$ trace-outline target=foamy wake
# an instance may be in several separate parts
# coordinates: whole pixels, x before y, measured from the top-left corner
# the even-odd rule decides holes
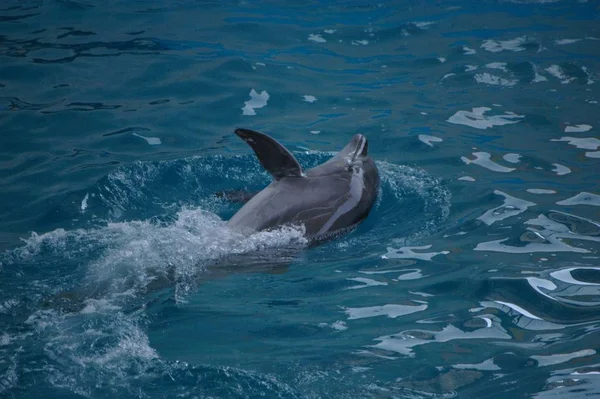
[[[203,273],[210,266],[218,267],[218,260],[224,256],[245,254],[283,247],[296,246],[300,248],[307,243],[301,227],[284,227],[275,230],[260,232],[247,236],[227,228],[226,223],[215,214],[199,209],[182,209],[177,214],[175,221],[170,224],[148,221],[137,221],[108,223],[103,227],[68,231],[59,229],[43,234],[32,233],[23,246],[13,251],[4,263],[31,263],[47,256],[64,260],[82,260],[87,262],[83,286],[89,286],[92,298],[116,299],[124,295],[133,295],[137,292],[146,290],[149,284],[162,280],[166,283],[175,283],[176,295],[187,291],[197,275]]]

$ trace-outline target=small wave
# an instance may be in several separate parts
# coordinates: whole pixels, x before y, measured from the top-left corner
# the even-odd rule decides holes
[[[207,379],[216,372],[218,381],[226,381],[220,373],[229,373],[232,383],[244,384],[246,393],[259,386],[277,396],[293,397],[298,393],[268,374],[246,375],[244,370],[215,370],[164,361],[153,346],[145,328],[147,312],[142,311],[166,295],[177,303],[187,303],[201,281],[244,271],[266,271],[294,261],[294,256],[308,245],[301,227],[285,227],[244,236],[227,228],[225,220],[239,207],[215,196],[215,192],[228,188],[261,189],[271,181],[252,155],[227,157],[195,157],[182,160],[159,162],[138,162],[122,167],[85,190],[76,193],[79,201],[73,201],[76,218],[70,221],[75,228],[60,228],[44,233],[32,233],[21,246],[0,254],[1,273],[20,273],[23,286],[18,289],[28,300],[23,302],[3,297],[1,309],[22,314],[27,331],[44,344],[39,348],[46,360],[40,366],[51,385],[86,397],[110,394],[119,389],[127,396],[139,391],[138,381],[182,381],[184,375],[198,373]],[[357,231],[330,243],[344,249],[336,260],[357,255],[380,257],[382,242],[394,244],[418,239],[438,229],[450,212],[450,192],[440,180],[419,169],[377,161],[381,177],[381,195],[371,215]],[[380,313],[395,317],[413,311],[399,303],[380,309],[352,309],[361,318]],[[307,169],[328,160],[332,153],[303,152],[296,155]],[[354,289],[389,283],[358,277],[348,279],[347,288]],[[187,391],[214,394],[232,392],[224,385],[217,390],[194,388]],[[27,278],[46,268],[53,271],[33,285]],[[25,339],[12,335],[6,339],[12,349]],[[348,327],[344,321],[330,325],[338,333]],[[415,312],[428,306],[415,299]],[[419,271],[414,271],[404,279],[419,278]],[[313,251],[327,251],[328,243]],[[296,380],[293,386],[306,386]],[[95,385],[84,381],[99,381]]]
[[[271,179],[260,167],[253,156],[229,156],[195,157],[182,160],[157,162],[137,162],[120,168],[80,194],[80,201],[72,205],[77,208],[76,229],[70,230],[60,228],[44,234],[32,233],[23,246],[2,254],[1,261],[5,264],[53,264],[60,263],[75,270],[81,262],[87,263],[84,273],[87,284],[101,287],[103,292],[125,292],[130,289],[140,290],[155,280],[179,281],[189,279],[211,262],[224,257],[263,249],[305,244],[298,229],[288,227],[269,232],[262,232],[245,237],[226,228],[224,220],[233,214],[238,206],[215,196],[216,192],[229,188],[262,189]],[[361,237],[361,249],[371,246],[377,239],[379,249],[381,241],[415,240],[434,231],[449,214],[451,194],[439,180],[419,169],[378,161],[381,178],[381,194],[374,213],[365,223],[370,231],[367,237]],[[296,154],[306,169],[328,160],[332,153],[305,152]]]
[[[254,251],[291,246],[302,246],[306,244],[301,229],[289,227],[244,236],[227,228],[224,222],[215,214],[199,209],[183,209],[177,213],[175,221],[169,224],[143,221],[108,223],[105,227],[67,231],[60,229],[40,235],[34,233],[26,240],[24,246],[13,251],[5,257],[4,263],[48,262],[44,258],[50,255],[53,262],[58,257],[65,261],[86,261],[85,283],[91,296],[98,298],[109,296],[117,297],[130,291],[139,292],[161,281],[163,286],[175,284],[183,292],[188,290],[199,273],[205,272],[207,267],[219,259],[232,254],[246,254]]]

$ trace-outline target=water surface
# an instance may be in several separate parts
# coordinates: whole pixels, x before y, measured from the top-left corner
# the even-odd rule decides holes
[[[3,2],[0,13],[0,205],[0,396],[10,398],[278,397],[283,398],[588,397],[600,394],[600,245],[599,134],[600,9],[595,1],[451,1],[432,4],[410,1],[283,2],[30,0]],[[325,161],[357,132],[365,134],[382,178],[380,197],[369,218],[350,234],[318,246],[308,246],[298,229],[288,228],[243,237],[226,229],[225,221],[241,206],[214,195],[225,189],[259,190],[271,181],[246,145],[232,133],[239,126],[271,134],[293,151],[305,169]]]

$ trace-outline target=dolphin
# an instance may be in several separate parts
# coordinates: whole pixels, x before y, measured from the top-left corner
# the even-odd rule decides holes
[[[376,164],[368,155],[368,141],[362,134],[356,134],[340,152],[324,163],[304,172],[299,163],[288,149],[268,135],[247,129],[236,129],[235,134],[244,140],[254,151],[260,163],[273,176],[273,181],[265,188],[250,199],[227,223],[230,228],[247,233],[271,229],[286,225],[303,226],[305,237],[311,241],[317,241],[333,237],[352,229],[367,217],[377,197],[380,179]]]
[[[227,223],[230,228],[246,233],[272,229],[286,225],[304,226],[304,235],[311,242],[319,242],[335,237],[352,229],[367,217],[376,199],[379,188],[379,174],[375,163],[368,155],[368,141],[362,134],[356,134],[340,152],[324,163],[304,172],[298,161],[285,147],[268,135],[247,129],[238,129],[234,132],[251,146],[261,164],[273,176],[273,181],[265,188],[252,197]],[[285,271],[289,262],[294,258],[296,248],[286,249],[277,248],[277,257],[271,256],[263,250],[258,254],[235,254],[215,260],[219,263],[204,265],[210,267],[210,274],[203,267],[192,278],[196,283],[241,272],[254,273],[281,273]],[[111,291],[111,280],[100,283],[96,282],[54,295],[43,302],[45,308],[59,309],[68,313],[80,312],[91,298],[105,298]],[[155,292],[142,305],[135,303],[126,309],[131,312],[136,312],[162,300],[163,296],[157,292],[177,284],[179,277],[175,267],[168,267],[165,273],[157,273],[144,288],[145,293]],[[235,193],[242,199],[248,199],[248,193]]]

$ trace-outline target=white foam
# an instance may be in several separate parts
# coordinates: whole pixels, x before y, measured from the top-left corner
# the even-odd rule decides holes
[[[556,163],[551,164],[555,167],[552,171],[559,175],[559,176],[564,175],[571,173],[571,169],[563,165]]]
[[[324,43],[327,41],[319,34],[310,34],[308,38],[308,40],[313,41],[319,43]]]
[[[465,65],[465,72],[470,72],[478,69],[478,66],[474,65]]]
[[[161,143],[161,142],[160,138],[156,137],[146,137],[136,133],[133,133],[131,134],[135,136],[144,139],[150,145],[160,145]]]
[[[463,46],[462,50],[464,55],[472,55],[476,54],[476,50],[468,47],[467,46]]]
[[[475,159],[471,160],[463,156],[460,159],[468,165],[472,163],[493,171],[497,172],[508,173],[515,170],[515,168],[511,168],[503,166],[491,161],[491,154],[484,152],[474,152]]]
[[[324,33],[331,34],[335,33],[336,31],[336,29],[326,29],[325,28]]]
[[[435,136],[425,135],[421,135],[418,135],[419,140],[427,145],[431,147],[433,147],[433,142],[443,142],[443,139]]]
[[[523,157],[519,154],[513,153],[508,153],[510,154],[505,154],[503,157],[504,160],[510,163],[515,163],[515,164],[520,162],[520,158]]]
[[[510,87],[516,85],[518,82],[518,80],[511,79],[513,80],[505,79],[485,72],[481,73],[475,75],[474,78],[477,83],[482,83],[492,85],[503,86]]]
[[[120,310],[120,307],[112,304],[108,299],[86,299],[85,302],[85,307],[79,312],[82,314],[89,314],[101,312],[115,312]]]
[[[369,43],[369,41],[367,40],[354,40],[350,43],[353,45],[368,45]]]
[[[321,133],[321,131],[317,130],[311,130],[310,133],[316,135]]]
[[[565,141],[579,149],[597,150],[600,146],[600,140],[594,137],[584,138],[579,138],[566,136],[559,139],[550,139],[553,141],[563,142]]]
[[[470,176],[464,176],[459,178],[458,179],[458,180],[465,181],[473,182],[477,180]]]
[[[6,333],[2,333],[2,335],[0,335],[0,346],[6,346],[10,344],[15,338],[12,336]],[[1,389],[0,391],[1,393]]]
[[[582,192],[572,197],[558,202],[556,203],[559,205],[568,205],[566,206],[575,205],[583,205],[600,206],[600,195],[592,193],[586,192]]]
[[[486,225],[491,225],[496,222],[525,212],[528,208],[537,205],[534,203],[513,197],[499,190],[495,190],[494,194],[500,195],[505,197],[503,205],[497,207],[489,210],[476,219],[483,221]]]
[[[472,111],[458,111],[446,121],[451,123],[465,125],[479,129],[486,129],[491,127],[517,123],[525,116],[516,114],[509,112],[503,115],[496,115],[488,116],[483,115],[492,108],[485,107],[472,108]]]
[[[0,304],[0,314],[5,314],[9,313],[11,309],[19,305],[19,301],[15,299],[9,299],[4,302]]]
[[[354,278],[347,278],[347,280],[354,281],[361,283],[363,284],[361,285],[354,286],[350,287],[345,288],[347,289],[360,289],[375,286],[384,286],[388,285],[388,283],[366,278],[358,277]]]
[[[346,308],[345,311],[348,315],[348,320],[374,317],[381,316],[386,316],[389,318],[395,318],[426,310],[428,306],[427,304],[411,305],[407,305],[387,304],[382,306],[378,306],[355,308]]]
[[[149,339],[140,326],[136,316],[116,310],[106,310],[92,314],[86,313],[62,314],[56,311],[46,310],[38,310],[30,316],[26,322],[36,330],[44,340],[44,353],[53,362],[60,362],[61,367],[52,371],[50,381],[54,386],[71,388],[75,380],[90,380],[117,383],[129,378],[132,370],[143,370],[159,357],[155,349],[150,346]]]
[[[0,393],[4,397],[14,397],[14,391],[17,390],[19,390],[19,375],[24,372],[22,370],[17,371],[17,365],[16,354],[12,354],[12,356],[2,356],[0,363],[2,365],[2,369],[0,373]],[[24,351],[22,347],[17,351],[19,352]],[[4,394],[5,391],[9,391],[8,393]],[[12,389],[17,388],[14,390]]]
[[[312,103],[318,100],[317,99],[317,98],[311,95],[304,95],[303,97],[303,101],[307,102]]]
[[[532,189],[527,189],[526,191],[533,194],[554,194],[557,192],[554,190],[548,189],[544,189],[530,188]]]
[[[565,126],[565,131],[566,133],[579,132],[584,132],[588,131],[592,129],[592,125],[582,124],[580,125]]]
[[[481,48],[491,52],[511,51],[515,52],[524,51],[525,47],[522,46],[530,40],[526,37],[520,37],[510,40],[502,41],[490,40],[486,40],[482,43]]]
[[[378,161],[377,165],[380,172],[382,184],[390,188],[394,196],[397,200],[404,201],[406,190],[413,192],[421,198],[424,202],[424,212],[422,220],[423,225],[420,227],[415,239],[421,237],[424,233],[438,228],[440,222],[448,217],[450,208],[450,202],[451,194],[438,179],[433,177],[422,170],[399,165],[392,164],[382,161]],[[387,226],[393,226],[401,221],[390,220],[392,224]]]
[[[95,259],[88,264],[81,290],[102,285],[106,291],[103,298],[111,300],[127,293],[131,290],[143,290],[154,281],[168,279],[173,273],[177,276],[176,297],[182,299],[189,288],[195,284],[195,277],[203,274],[210,265],[226,255],[249,254],[247,262],[252,260],[252,253],[259,249],[265,250],[291,246],[303,247],[306,242],[301,228],[284,228],[245,236],[238,232],[230,230],[216,214],[197,209],[184,209],[177,213],[175,221],[169,224],[157,224],[147,221],[136,221],[116,223],[109,223],[105,226],[91,229],[67,231],[60,229],[40,235],[33,233],[15,254],[20,260],[35,259],[41,248],[51,249],[65,259],[76,259],[87,256],[92,247],[96,251]]]
[[[434,256],[441,255],[445,255],[449,253],[449,251],[434,252],[426,253],[418,253],[413,251],[414,249],[419,250],[423,250],[431,248],[431,245],[425,245],[427,246],[402,247],[398,249],[387,247],[387,253],[381,256],[384,259],[414,259],[426,261],[431,261]]]
[[[250,99],[244,103],[246,105],[242,109],[244,115],[251,116],[256,114],[255,109],[257,109],[265,107],[269,98],[269,94],[265,91],[259,93],[253,89],[251,89],[250,94]]]

